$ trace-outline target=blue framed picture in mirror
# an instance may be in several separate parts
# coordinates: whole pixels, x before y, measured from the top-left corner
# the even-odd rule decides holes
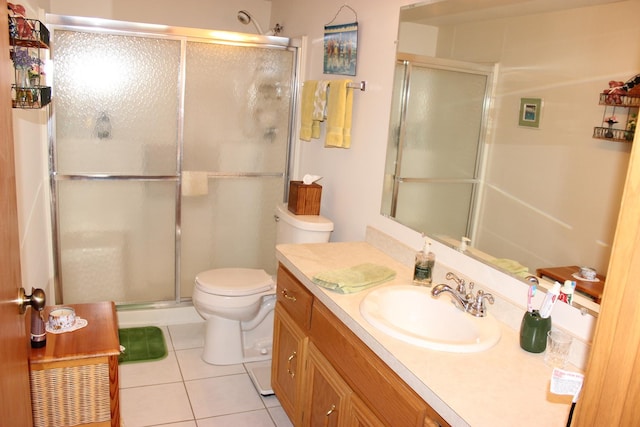
[[[542,99],[538,98],[521,98],[520,102],[519,121],[519,126],[533,128],[539,128],[540,124],[540,120],[542,109]]]

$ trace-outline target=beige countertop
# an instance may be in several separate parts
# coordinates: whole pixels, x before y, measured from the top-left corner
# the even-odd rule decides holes
[[[373,288],[410,283],[413,271],[366,242],[315,244],[286,244],[277,246],[277,259],[286,267],[325,305],[447,421],[454,426],[566,426],[572,396],[557,396],[548,392],[552,369],[543,364],[543,354],[532,354],[520,349],[518,332],[503,324],[501,340],[492,348],[480,353],[462,354],[434,351],[413,346],[391,337],[371,326],[360,314],[359,306],[367,291],[343,295],[319,287],[310,280],[317,273],[331,269],[348,267],[367,262],[385,265],[395,270],[397,274],[394,280]]]

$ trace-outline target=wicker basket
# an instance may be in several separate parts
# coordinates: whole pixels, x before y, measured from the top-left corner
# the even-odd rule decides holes
[[[105,363],[71,366],[31,371],[31,389],[34,427],[43,427],[79,426],[85,424],[111,426],[110,401],[109,366],[107,359]]]

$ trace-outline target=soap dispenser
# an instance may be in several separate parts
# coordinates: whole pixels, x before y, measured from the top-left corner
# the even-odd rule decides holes
[[[415,264],[413,281],[415,285],[432,286],[432,275],[435,262],[435,254],[430,249],[431,244],[425,237],[423,249],[417,253],[415,257]]]
[[[463,253],[468,249],[468,245],[471,241],[472,240],[467,237],[466,236],[461,238],[461,243],[458,249],[459,252],[463,252]]]

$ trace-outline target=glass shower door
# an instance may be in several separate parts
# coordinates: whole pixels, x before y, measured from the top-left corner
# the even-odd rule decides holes
[[[274,275],[276,266],[274,209],[283,199],[288,161],[290,121],[292,106],[292,88],[295,52],[289,49],[282,49],[194,42],[187,42],[183,157],[182,170],[180,286],[183,299],[191,296],[195,276],[200,272],[213,268],[231,267],[261,268]],[[192,180],[185,177],[196,177],[207,191],[194,191]]]
[[[111,300],[118,302],[166,301],[175,299],[176,207],[178,180],[178,114],[180,109],[179,82],[181,42],[174,40],[74,31],[56,30],[54,34],[55,144],[52,148],[52,174],[56,211],[58,272],[63,286],[56,291],[65,303]]]
[[[53,31],[55,117],[55,139],[51,146],[52,204],[54,208],[57,303],[73,303],[112,300],[120,304],[168,305],[191,299],[195,276],[201,271],[221,267],[261,268],[275,274],[275,206],[284,200],[288,173],[297,52],[287,39],[239,42],[241,34],[230,33],[227,39],[211,39],[209,31],[169,29],[160,34],[148,32],[135,24],[119,23],[111,30],[89,19],[61,17]]]

